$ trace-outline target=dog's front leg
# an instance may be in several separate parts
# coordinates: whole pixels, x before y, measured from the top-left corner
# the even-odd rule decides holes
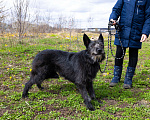
[[[93,82],[89,80],[87,80],[86,87],[87,90],[92,100],[96,99],[95,94],[93,87]]]
[[[80,93],[82,96],[84,100],[84,102],[89,110],[94,111],[95,110],[93,106],[92,107],[91,99],[88,94],[86,89],[86,85],[80,84],[76,84],[77,88],[78,88]]]
[[[89,80],[88,82],[87,80],[86,88],[92,100],[96,100],[100,103],[102,104],[102,101],[101,101],[97,99],[96,98],[95,93],[93,87],[93,82]]]

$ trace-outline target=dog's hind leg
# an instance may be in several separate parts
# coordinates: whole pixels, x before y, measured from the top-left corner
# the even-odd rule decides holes
[[[39,72],[38,74],[33,74],[33,72],[31,72],[31,76],[29,81],[25,84],[25,88],[24,88],[22,96],[23,98],[28,97],[28,92],[32,85],[35,84],[36,84],[38,88],[42,90],[43,89],[45,88],[41,87],[41,84],[44,79],[45,81],[45,77],[47,77],[42,73]]]
[[[92,107],[91,99],[88,94],[86,89],[86,85],[80,84],[76,84],[77,88],[78,88],[80,93],[82,96],[84,100],[84,102],[89,110],[94,111],[95,110],[93,106]]]
[[[56,67],[52,64],[51,64],[47,67],[48,68],[47,71],[48,71],[46,80],[47,79],[50,78],[59,78],[59,76],[56,71],[55,68]]]
[[[37,87],[41,90],[45,89],[44,88],[44,87],[41,86],[41,83],[43,82],[36,82]]]
[[[32,85],[35,84],[34,79],[33,81],[33,76],[31,76],[29,81],[25,84],[25,87],[23,91],[22,98],[24,98],[28,97],[28,92]]]
[[[41,86],[41,84],[44,80],[49,78],[50,77],[46,74],[48,73],[44,73],[43,71],[39,73],[38,74],[35,78],[35,82],[37,86],[40,90],[43,90],[45,88]]]

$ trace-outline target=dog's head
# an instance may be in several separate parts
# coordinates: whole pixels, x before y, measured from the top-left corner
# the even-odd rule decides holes
[[[94,62],[100,62],[105,59],[104,44],[104,40],[102,35],[101,33],[98,39],[98,40],[93,41],[92,42],[86,34],[84,34],[83,37],[84,44],[86,47],[88,54]]]

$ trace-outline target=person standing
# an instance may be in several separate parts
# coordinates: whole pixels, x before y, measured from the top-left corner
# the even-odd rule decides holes
[[[123,51],[125,56],[126,48],[129,48],[129,60],[127,69],[126,73],[123,87],[126,89],[130,89],[132,86],[132,79],[134,74],[138,59],[138,50],[142,48],[142,42],[146,41],[150,33],[150,0],[117,0],[117,1],[114,7],[113,8],[109,18],[110,21],[113,22],[113,25],[116,25],[116,21],[119,20],[119,23],[120,29],[119,33],[115,35],[115,39],[114,43],[116,46],[116,55],[114,69],[114,76],[109,86],[112,87],[114,87],[120,81],[122,72],[123,62],[123,58],[121,59],[116,59],[121,57],[123,55]],[[119,39],[120,39],[124,50],[122,50],[122,48]]]

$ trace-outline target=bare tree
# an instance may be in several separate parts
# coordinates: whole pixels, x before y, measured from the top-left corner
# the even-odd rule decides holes
[[[52,19],[51,10],[48,10],[48,14],[47,14],[45,19],[47,24],[50,26],[52,23]],[[48,33],[52,32],[52,26],[48,31]]]
[[[67,23],[66,17],[61,14],[60,16],[59,14],[58,21],[58,25],[57,23],[58,26],[57,27],[59,28],[59,32],[60,31],[64,28]]]
[[[89,27],[92,27],[93,23],[93,17],[90,16],[88,19]]]
[[[4,27],[7,25],[4,23],[6,16],[6,10],[4,10],[5,8],[4,4],[3,6],[3,1],[0,1],[0,30],[3,35],[4,29]]]
[[[37,35],[37,37],[39,33],[39,29],[40,19],[40,11],[38,9],[35,14],[35,20],[34,21],[36,25],[35,26],[35,30],[34,31]]]
[[[0,1],[0,22],[4,19],[5,15],[4,14],[5,11],[4,10],[5,6],[2,5],[2,1]]]
[[[19,38],[20,44],[22,42],[22,38],[24,34],[25,33],[28,26],[27,23],[28,25],[29,19],[28,9],[29,5],[29,0],[15,0],[14,6],[14,10],[13,15],[14,16],[16,20],[14,21],[16,21],[15,24],[17,31],[19,34]]]
[[[73,18],[70,18],[69,23],[69,28],[72,29],[75,27],[75,18],[71,17]]]

